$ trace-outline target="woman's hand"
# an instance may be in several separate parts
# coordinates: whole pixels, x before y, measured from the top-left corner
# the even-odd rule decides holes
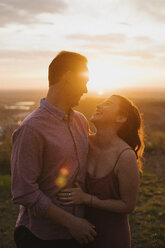
[[[76,187],[77,188],[70,188],[61,190],[58,194],[58,196],[57,194],[59,200],[65,202],[62,204],[66,205],[79,204],[77,205],[82,204],[88,204],[86,203],[90,202],[90,198],[91,196],[83,191],[78,183],[75,183]]]

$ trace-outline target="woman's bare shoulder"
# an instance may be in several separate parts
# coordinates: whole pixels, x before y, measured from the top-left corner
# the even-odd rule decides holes
[[[124,151],[123,151],[119,158],[119,159],[116,166],[115,171],[118,175],[119,172],[124,173],[122,172],[129,173],[132,171],[139,171],[138,167],[137,158],[135,153],[133,149],[128,149]]]

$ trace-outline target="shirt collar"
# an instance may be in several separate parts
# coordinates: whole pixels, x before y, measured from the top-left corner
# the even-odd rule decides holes
[[[61,120],[67,120],[69,119],[67,118],[72,119],[74,115],[74,111],[71,109],[69,110],[69,114],[67,114],[62,110],[55,106],[49,102],[44,98],[43,97],[40,101],[40,107],[46,108],[47,110],[57,118]]]

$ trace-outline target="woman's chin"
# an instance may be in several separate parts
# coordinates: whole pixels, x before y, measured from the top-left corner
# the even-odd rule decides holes
[[[100,121],[100,118],[96,115],[92,115],[90,119],[90,121],[94,124]]]
[[[95,116],[93,114],[90,118],[90,122],[91,120],[92,124],[95,119]]]

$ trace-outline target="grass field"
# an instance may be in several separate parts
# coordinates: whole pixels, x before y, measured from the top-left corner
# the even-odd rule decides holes
[[[160,101],[160,96],[152,99],[148,99],[146,94],[143,98],[136,98],[135,101],[143,115],[145,131],[145,142],[146,146],[145,153],[144,172],[141,178],[141,183],[138,202],[135,211],[130,216],[130,222],[132,234],[132,248],[165,248],[165,169],[165,95],[164,91]],[[35,105],[34,108],[38,106],[40,97],[44,93],[27,92],[24,95],[22,92],[18,93],[8,92],[0,92],[0,111],[1,117],[0,122],[0,126],[7,126],[3,140],[3,145],[0,146],[0,225],[0,248],[14,248],[13,236],[13,232],[18,212],[18,206],[12,202],[10,192],[10,175],[6,174],[10,172],[11,133],[13,127],[9,125],[13,120],[14,115],[17,121],[17,114],[23,113],[20,111],[13,112],[10,110],[6,110],[2,109],[3,103],[11,105],[18,101],[35,101]],[[84,114],[89,121],[91,115],[95,112],[96,104],[105,100],[102,98],[95,97],[82,100],[76,109]],[[93,127],[90,122],[91,129]]]
[[[144,173],[141,177],[141,184],[140,188],[139,197],[135,211],[130,215],[130,221],[132,236],[132,248],[165,248],[165,186],[165,182],[164,177],[159,176],[144,169]],[[0,236],[0,248],[14,248],[13,235],[13,231],[18,211],[18,206],[13,204],[10,193],[10,175],[2,175],[0,178]]]

